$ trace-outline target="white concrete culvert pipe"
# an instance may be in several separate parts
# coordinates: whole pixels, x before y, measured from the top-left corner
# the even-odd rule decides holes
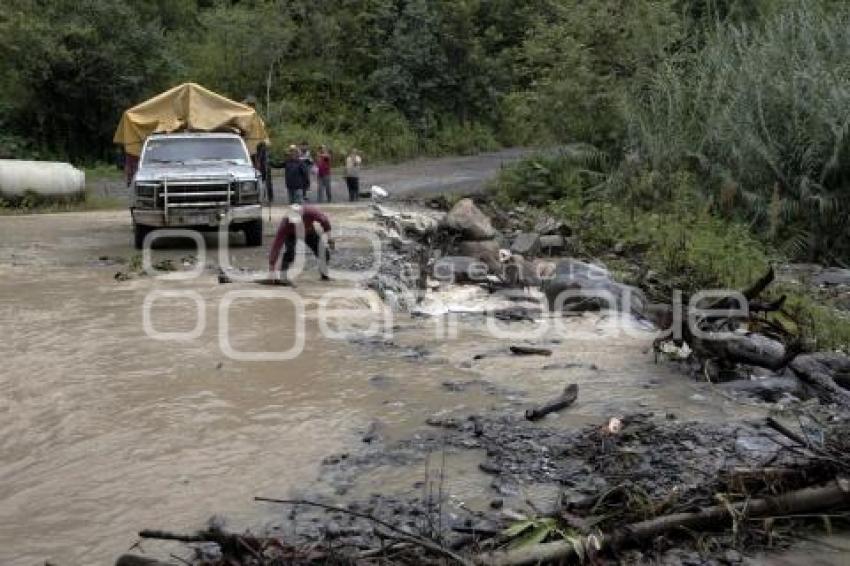
[[[22,197],[30,191],[44,198],[68,199],[82,196],[85,189],[85,173],[67,163],[57,162],[14,160],[1,159],[0,164],[0,196],[8,198],[17,199]]]

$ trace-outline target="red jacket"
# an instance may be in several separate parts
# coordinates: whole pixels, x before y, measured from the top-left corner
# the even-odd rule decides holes
[[[316,207],[308,205],[303,205],[301,212],[301,219],[304,226],[304,236],[313,235],[317,233],[313,224],[319,223],[325,233],[331,232],[331,225],[328,217]],[[269,260],[270,265],[276,264],[278,258],[281,250],[286,239],[292,237],[297,237],[296,222],[291,222],[287,216],[282,221],[277,232],[270,251]]]
[[[331,175],[331,157],[329,153],[320,153],[318,157],[318,176],[323,177]]]

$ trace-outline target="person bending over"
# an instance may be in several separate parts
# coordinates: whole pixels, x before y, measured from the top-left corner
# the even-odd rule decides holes
[[[322,280],[328,280],[328,263],[330,259],[330,250],[335,249],[335,243],[331,233],[332,228],[328,217],[315,206],[305,205],[293,205],[291,208],[294,213],[293,217],[284,217],[279,227],[275,238],[272,244],[269,256],[269,270],[273,278],[277,278],[277,264],[283,250],[279,281],[285,285],[292,285],[286,273],[295,258],[297,240],[302,233],[304,241],[318,259],[320,273]],[[321,253],[322,246],[320,245],[322,234],[327,235],[327,244],[324,248],[324,254]],[[302,231],[299,226],[299,218],[304,227]],[[320,226],[321,232],[317,231],[316,224]]]

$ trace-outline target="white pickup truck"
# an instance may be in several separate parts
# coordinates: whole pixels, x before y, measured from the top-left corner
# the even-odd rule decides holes
[[[260,199],[265,193],[261,173],[255,169],[244,140],[236,133],[181,133],[153,134],[146,138],[139,156],[138,167],[130,182],[130,209],[133,223],[135,247],[141,249],[149,232],[157,228],[183,228],[208,231],[217,230],[223,222],[228,222],[230,231],[244,231],[247,246],[261,246],[263,230]]]

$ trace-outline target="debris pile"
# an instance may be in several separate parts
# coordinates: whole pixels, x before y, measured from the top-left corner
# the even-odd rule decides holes
[[[603,564],[605,559],[629,556],[629,562],[661,560],[667,553],[691,552],[694,563],[708,563],[765,549],[781,549],[801,534],[822,525],[825,516],[838,521],[850,511],[850,440],[850,423],[837,419],[814,434],[796,431],[776,420],[727,424],[686,423],[635,413],[577,430],[564,430],[515,416],[479,416],[439,423],[439,434],[426,435],[418,440],[420,450],[483,450],[487,456],[480,469],[491,476],[498,493],[519,494],[523,485],[538,483],[556,486],[561,496],[549,509],[528,502],[529,512],[510,508],[504,499],[493,500],[488,512],[473,512],[450,500],[426,479],[420,497],[400,498],[382,493],[341,506],[322,499],[280,500],[257,497],[258,501],[283,506],[299,528],[282,528],[263,536],[228,533],[215,526],[191,536],[143,530],[139,536],[187,542],[196,549],[195,565],[345,563],[373,560],[389,563],[534,564],[572,560]],[[387,449],[384,458],[393,459],[393,450],[410,451],[409,441]],[[159,564],[122,558],[119,565]],[[325,465],[337,466],[343,458],[330,458]]]

